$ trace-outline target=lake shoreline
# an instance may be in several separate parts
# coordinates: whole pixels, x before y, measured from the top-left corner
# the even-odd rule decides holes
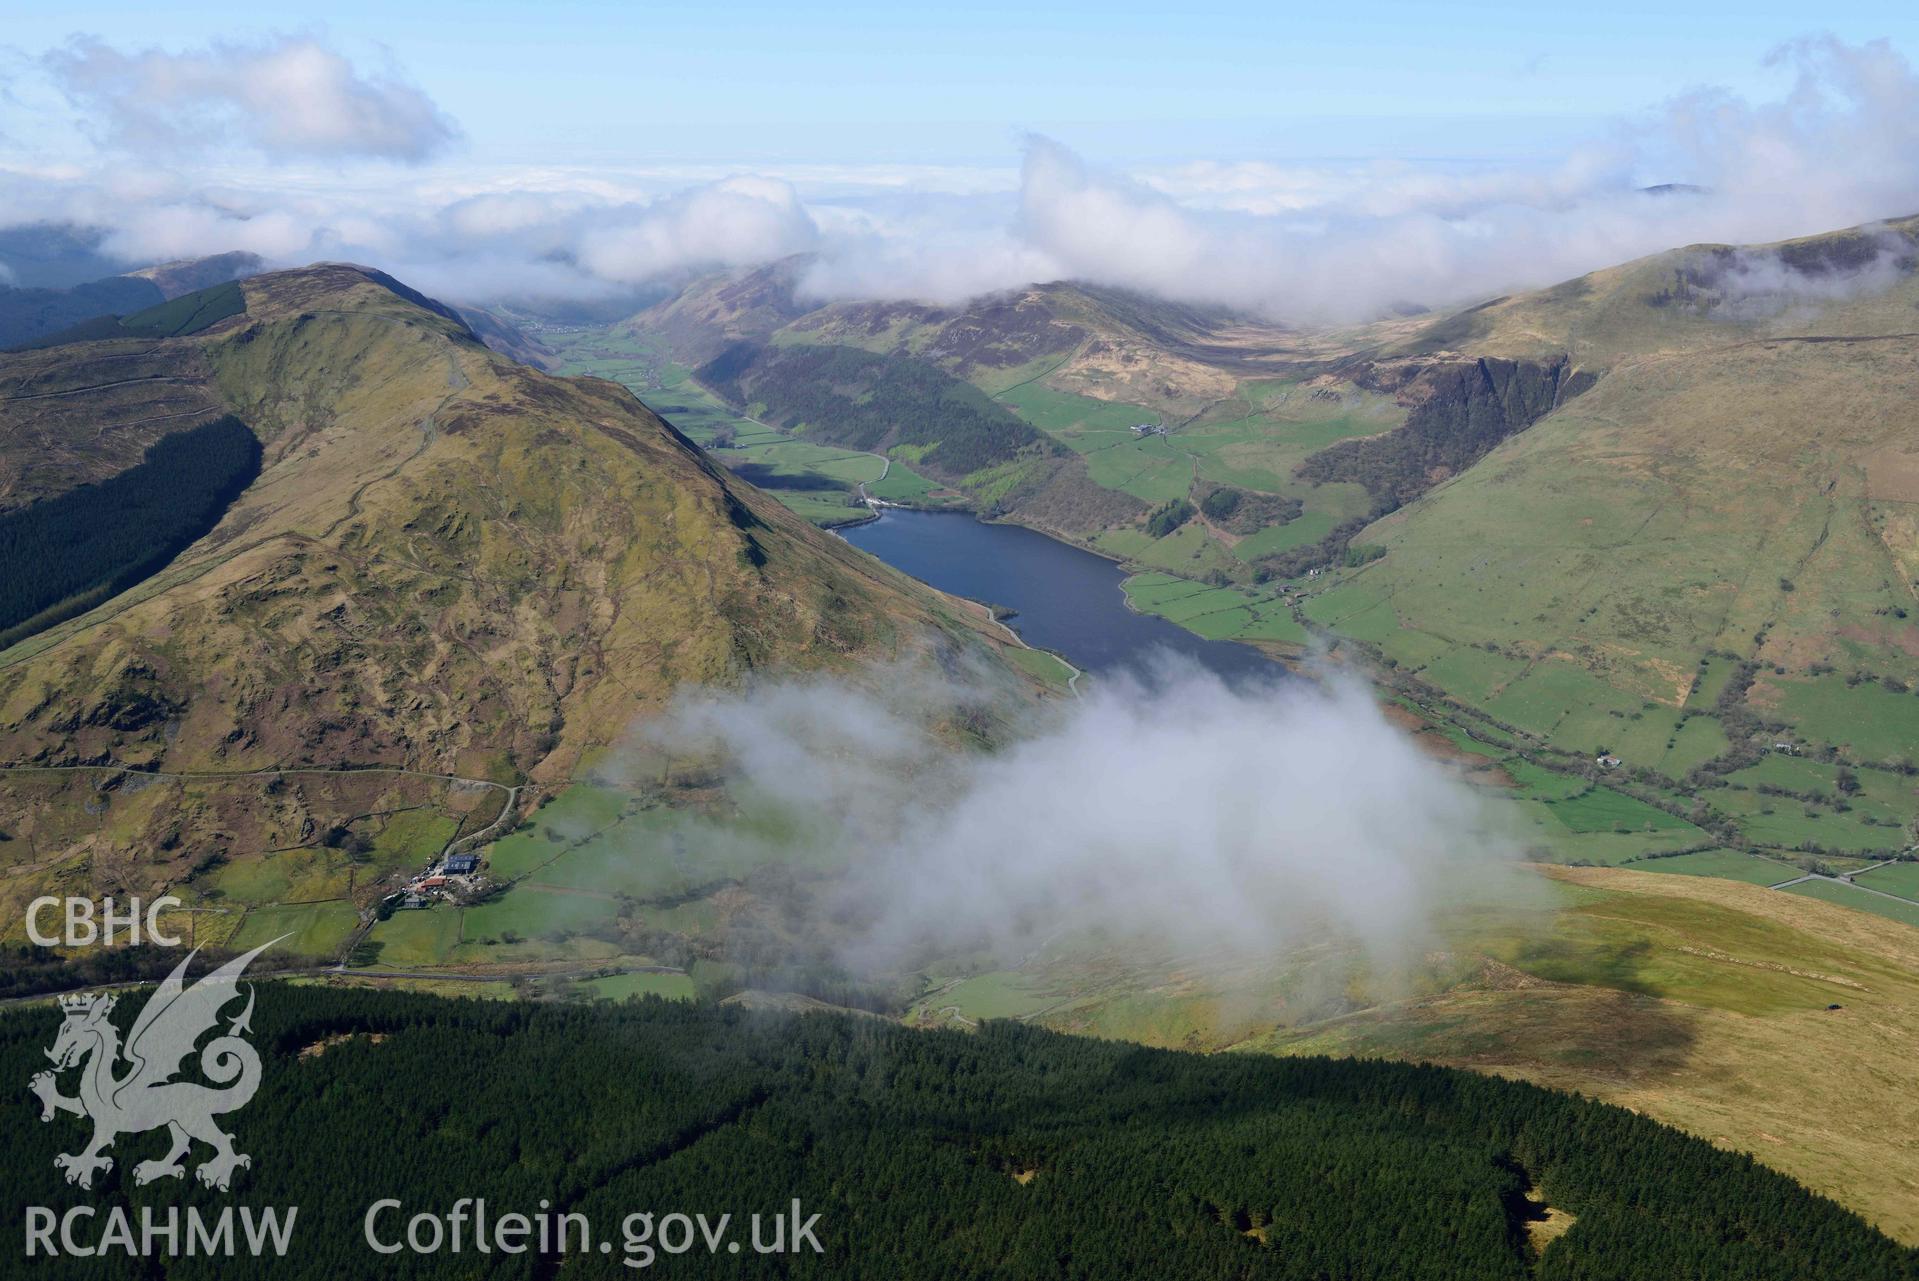
[[[1136,609],[1123,588],[1130,573],[1123,562],[1015,521],[988,521],[971,512],[890,506],[878,510],[875,519],[834,529],[847,542],[937,589],[985,607],[1014,610],[1016,627],[999,620],[1029,648],[1050,652],[1077,669],[1095,675],[1126,669],[1145,675],[1169,652],[1228,679],[1286,676],[1290,671],[1281,660],[1248,643],[1206,639],[1160,616]]]

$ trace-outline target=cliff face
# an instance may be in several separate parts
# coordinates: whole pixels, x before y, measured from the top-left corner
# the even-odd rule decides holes
[[[1591,372],[1574,369],[1566,356],[1549,363],[1486,358],[1368,368],[1356,372],[1353,380],[1372,390],[1393,391],[1410,412],[1404,425],[1383,435],[1340,442],[1306,460],[1298,475],[1313,482],[1347,481],[1363,484],[1383,506],[1400,506],[1478,461],[1502,441],[1537,422],[1560,405],[1590,388],[1597,379]]]

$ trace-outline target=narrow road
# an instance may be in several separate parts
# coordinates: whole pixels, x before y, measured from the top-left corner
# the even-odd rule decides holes
[[[1859,885],[1847,877],[1836,877],[1813,873],[1809,873],[1792,879],[1768,886],[1769,889],[1782,890],[1804,883],[1814,881],[1822,881],[1838,885],[1845,885],[1860,891],[1880,896],[1911,906],[1919,907],[1919,901],[1864,885]]]
[[[1081,696],[1076,684],[1084,673],[1069,661],[1054,651],[1038,649],[1027,642],[1010,626],[992,615],[991,606],[985,606],[992,622],[1003,630],[1014,644],[1022,648],[1048,654],[1067,668],[1071,673],[1067,686],[1068,690],[1077,700]]]
[[[891,505],[874,498],[867,492],[867,482],[857,482],[857,488],[861,501],[871,508]],[[876,485],[883,482],[890,473],[890,458],[884,454],[868,453],[867,456],[879,459],[883,463],[881,475],[870,483]]]
[[[886,455],[869,451],[845,450],[849,453],[860,454],[882,461],[882,473],[873,482],[856,482],[856,488],[862,503],[871,508],[893,505],[872,497],[867,493],[866,484],[877,485],[885,480],[890,473],[891,459]],[[785,430],[741,412],[728,409],[741,420],[796,441],[801,439]],[[829,446],[833,448],[845,448],[841,446]]]

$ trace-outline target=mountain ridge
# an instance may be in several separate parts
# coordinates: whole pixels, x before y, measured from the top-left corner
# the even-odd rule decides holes
[[[683,686],[732,682],[765,667],[831,667],[914,654],[978,663],[1016,681],[984,619],[817,531],[711,461],[616,383],[556,378],[489,351],[457,315],[371,269],[325,264],[244,281],[245,309],[192,335],[152,344],[121,339],[0,358],[0,382],[44,409],[30,439],[53,442],[81,428],[114,440],[127,389],[70,374],[93,363],[148,365],[135,382],[191,391],[206,417],[233,413],[264,442],[263,468],[214,529],[147,581],[0,654],[0,753],[23,766],[113,765],[173,775],[372,767],[511,782],[562,780]],[[253,820],[205,809],[178,815],[132,806],[98,854],[118,862],[194,845],[201,855],[245,845]],[[32,788],[11,786],[0,830],[31,830]],[[117,456],[132,459],[151,431],[134,430]]]

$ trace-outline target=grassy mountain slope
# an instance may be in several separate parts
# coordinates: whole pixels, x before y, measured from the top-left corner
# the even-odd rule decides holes
[[[806,313],[811,306],[795,297],[795,286],[811,259],[804,255],[785,259],[745,273],[721,273],[696,279],[682,290],[614,327],[619,331],[646,335],[659,343],[676,361],[689,366],[704,364],[738,341],[762,342],[787,323]]]
[[[1783,739],[1857,763],[1900,765],[1919,735],[1919,700],[1905,692],[1919,674],[1919,453],[1911,444],[1919,431],[1919,281],[1906,232],[1876,229],[1747,250],[1683,250],[1441,322],[1428,332],[1500,352],[1563,343],[1600,381],[1460,476],[1362,534],[1387,554],[1311,604],[1313,618],[1379,646],[1385,656],[1508,725],[1585,753],[1618,746],[1630,727],[1584,716],[1596,704],[1621,716],[1648,708],[1733,713],[1735,750]],[[1717,707],[1727,667],[1739,668],[1728,707]],[[1684,296],[1655,285],[1690,279]],[[1643,746],[1628,764],[1650,764]]]
[[[11,509],[80,484],[103,479],[137,463],[145,449],[167,433],[218,417],[226,408],[212,382],[212,368],[200,346],[190,340],[126,338],[114,341],[91,342],[0,356],[0,509]]]
[[[462,780],[558,780],[686,683],[732,681],[756,669],[918,653],[995,655],[1002,643],[975,631],[962,610],[824,535],[724,472],[614,383],[553,378],[488,351],[452,313],[373,271],[331,265],[246,280],[245,309],[190,337],[144,343],[80,343],[0,361],[0,386],[14,387],[32,418],[9,426],[9,462],[44,495],[136,458],[156,406],[138,398],[158,386],[245,421],[264,441],[264,469],[213,531],[140,586],[0,654],[0,761],[39,766],[129,765],[181,777],[135,788],[112,775],[7,776],[0,856],[33,873],[9,885],[9,897],[55,874],[97,886],[182,873],[188,863],[282,847],[317,848],[337,812],[315,800],[327,779],[256,778],[184,808],[172,789],[212,788],[210,776],[292,768],[413,770],[449,779],[387,777],[385,789],[415,808]],[[362,787],[343,806],[380,801]],[[345,814],[390,813],[398,801]]]
[[[510,319],[496,311],[474,307],[461,307],[457,309],[460,318],[482,342],[495,351],[536,368],[551,370],[556,362],[556,354],[553,349],[524,330]]]
[[[1551,359],[1565,352],[1587,368],[1608,368],[1629,357],[1723,347],[1733,341],[1792,336],[1877,336],[1913,330],[1910,291],[1899,284],[1912,273],[1919,216],[1761,246],[1697,245],[1666,251],[1526,294],[1499,298],[1422,326],[1384,346],[1382,355],[1407,355],[1451,351],[1516,359]]]

